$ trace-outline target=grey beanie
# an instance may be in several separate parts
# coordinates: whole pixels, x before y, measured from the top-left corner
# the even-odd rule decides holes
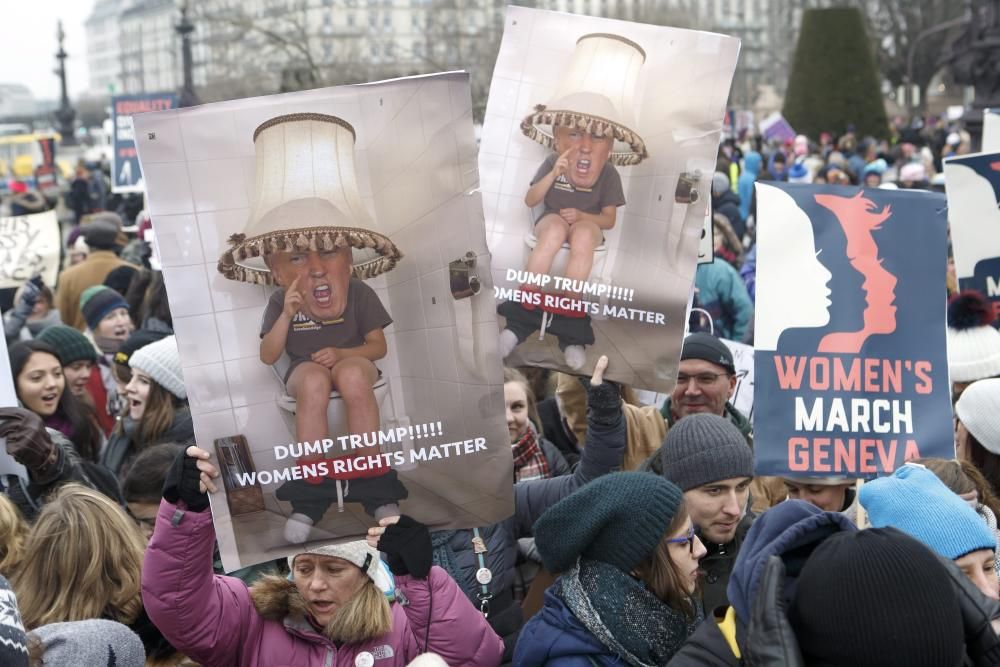
[[[733,478],[752,477],[754,473],[753,453],[745,438],[738,428],[726,418],[717,415],[698,413],[679,419],[669,430],[660,451],[663,476],[685,491],[710,483]]]
[[[132,630],[118,622],[97,619],[81,621],[56,623],[40,627],[30,632],[44,644],[44,665],[74,667],[84,665],[91,666],[144,667],[146,656],[142,641]]]

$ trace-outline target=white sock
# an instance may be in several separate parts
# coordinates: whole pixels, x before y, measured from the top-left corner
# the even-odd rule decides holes
[[[500,334],[500,347],[501,357],[505,358],[510,355],[518,343],[517,336],[509,329],[504,329]]]
[[[305,542],[308,538],[314,521],[305,515],[300,513],[293,513],[287,520],[284,529],[284,536],[286,541],[290,543],[299,544]]]
[[[564,356],[567,366],[574,370],[578,370],[582,368],[586,361],[585,347],[578,345],[568,345],[564,351]]]

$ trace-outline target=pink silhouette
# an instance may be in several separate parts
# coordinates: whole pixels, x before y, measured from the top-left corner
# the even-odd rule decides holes
[[[826,194],[814,196],[817,203],[834,213],[847,238],[846,254],[852,266],[864,276],[863,288],[866,294],[866,308],[863,315],[864,325],[861,330],[853,332],[838,332],[825,335],[817,350],[827,353],[858,353],[870,335],[894,333],[896,326],[896,308],[893,304],[895,297],[894,289],[898,279],[885,269],[878,257],[878,247],[872,234],[891,214],[890,205],[877,212],[875,204],[860,192],[855,197],[846,197]]]

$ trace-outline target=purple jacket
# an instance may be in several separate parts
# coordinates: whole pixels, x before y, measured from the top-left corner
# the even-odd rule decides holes
[[[366,663],[376,667],[402,667],[422,652],[435,652],[451,666],[498,667],[503,653],[503,643],[453,580],[441,568],[433,567],[427,579],[420,580],[407,576],[396,577],[397,589],[409,604],[392,603],[393,630],[388,635],[368,643],[337,646],[315,630],[300,614],[274,615],[291,607],[276,599],[272,590],[263,613],[257,609],[261,602],[241,580],[212,574],[212,560],[215,535],[210,512],[184,512],[164,500],[161,504],[154,533],[146,554],[142,575],[142,596],[149,617],[177,650],[207,667],[226,665],[245,667],[351,667]],[[288,583],[286,596],[296,596],[294,584]],[[363,652],[369,655],[356,661]]]

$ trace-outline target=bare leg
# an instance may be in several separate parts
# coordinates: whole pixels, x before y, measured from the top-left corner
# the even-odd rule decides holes
[[[602,236],[602,231],[596,224],[586,221],[580,221],[571,226],[569,233],[570,257],[566,271],[566,278],[573,280],[587,281],[593,266],[594,251],[600,243]]]
[[[551,271],[551,267],[555,256],[568,238],[570,227],[559,215],[551,213],[542,217],[534,229],[537,240],[536,246],[529,257],[525,268],[528,272],[539,274],[547,274]]]
[[[312,362],[303,362],[295,368],[288,380],[287,387],[289,394],[296,399],[296,437],[299,442],[312,442],[330,437],[327,416],[329,397],[333,384],[330,370],[319,364]]]
[[[378,371],[371,361],[362,357],[351,357],[337,362],[330,372],[334,388],[341,394],[346,406],[349,432],[353,434],[360,434],[378,431],[380,426],[380,418],[378,406],[373,390],[373,386],[378,376]]]

